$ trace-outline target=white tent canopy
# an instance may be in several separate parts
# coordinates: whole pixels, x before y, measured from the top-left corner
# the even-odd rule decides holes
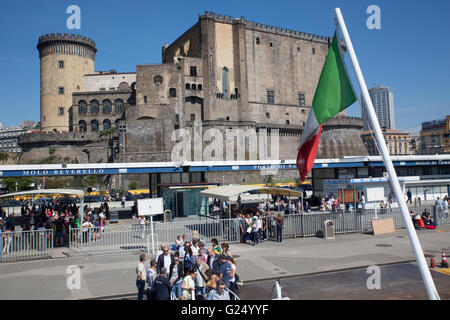
[[[75,195],[81,198],[85,197],[84,196],[84,191],[80,190],[72,189],[41,189],[39,190],[33,190],[20,192],[5,194],[6,195],[1,195],[0,198],[4,198],[14,196],[16,196],[42,194],[42,195],[49,194],[58,194]]]
[[[268,187],[256,186],[234,185],[227,185],[225,186],[220,186],[212,188],[207,189],[200,192],[200,195],[206,197],[224,200],[225,201],[237,201],[238,196],[252,191],[256,191],[260,194],[276,194],[288,196],[294,196],[299,197],[302,195],[300,192],[292,190],[282,188]]]

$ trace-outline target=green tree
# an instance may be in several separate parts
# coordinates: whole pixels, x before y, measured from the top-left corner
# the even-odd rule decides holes
[[[5,163],[9,158],[9,154],[5,152],[0,152],[0,162],[1,160],[4,165]]]
[[[138,185],[139,184],[135,181],[131,181],[128,186],[129,191],[130,190],[134,190],[137,189]]]
[[[7,189],[12,192],[16,191],[16,182],[17,184],[17,191],[20,191],[25,190],[28,188],[29,184],[33,183],[33,179],[31,177],[11,178],[3,178],[2,183],[7,185]]]

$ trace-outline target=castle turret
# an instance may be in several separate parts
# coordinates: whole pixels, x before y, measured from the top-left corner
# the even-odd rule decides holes
[[[94,73],[95,55],[97,50],[94,41],[85,37],[78,35],[64,33],[52,34],[40,36],[37,48],[39,50],[40,64],[40,112],[41,130],[45,132],[52,131],[65,132],[69,131],[69,110],[72,104],[72,92],[83,91],[83,75]]]

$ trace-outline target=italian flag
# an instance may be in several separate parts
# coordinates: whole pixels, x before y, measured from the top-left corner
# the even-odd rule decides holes
[[[338,34],[336,30],[325,62],[321,73],[314,97],[311,109],[301,139],[299,150],[297,157],[297,167],[300,174],[301,182],[305,181],[307,175],[312,169],[317,153],[322,128],[322,124],[342,111],[354,103],[357,99],[345,67],[343,56],[339,43]]]

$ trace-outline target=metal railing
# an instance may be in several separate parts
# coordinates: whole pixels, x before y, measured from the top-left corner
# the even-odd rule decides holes
[[[385,208],[387,209],[345,210],[339,210],[335,212],[319,212],[290,215],[285,215],[283,218],[284,222],[282,232],[283,238],[296,237],[307,237],[317,235],[317,232],[323,230],[325,221],[329,220],[333,221],[334,228],[336,234],[359,233],[368,233],[373,232],[372,225],[372,220],[376,219],[393,218],[395,229],[405,228],[405,224],[400,208]],[[450,219],[444,214],[440,215],[436,214],[433,206],[409,207],[409,209],[421,215],[426,207],[432,215],[434,223],[438,222],[439,226],[450,225]],[[276,224],[272,223],[272,219],[267,219],[265,224],[267,237],[270,239],[276,239]]]
[[[103,229],[99,228],[71,228],[69,232],[69,251],[71,256],[86,255],[93,255],[114,253],[140,251],[149,251],[149,235],[151,235],[151,228],[150,224],[140,225],[128,225],[110,226]],[[155,235],[155,239],[154,246],[157,247],[162,243],[173,244],[178,235],[188,234],[192,238],[198,238],[206,243],[210,243],[212,238],[217,238],[219,242],[239,242],[239,219],[226,219],[224,220],[206,221],[178,222],[162,223],[158,222],[153,224],[153,231]]]
[[[1,232],[0,245],[1,250],[0,255],[0,263],[35,260],[42,259],[50,259],[53,255],[53,251],[54,237],[53,230],[35,230],[31,231]]]
[[[317,212],[284,216],[284,223],[282,232],[283,238],[309,237],[318,235],[318,231],[323,231],[325,221],[332,220],[336,234],[363,233],[372,233],[372,220],[379,218],[393,218],[395,229],[406,228],[399,208],[387,208],[389,209],[339,210],[335,212]],[[108,226],[103,229],[99,228],[88,228],[70,229],[69,236],[69,251],[71,256],[84,255],[93,255],[139,251],[148,252],[152,249],[150,240],[151,232],[151,224],[135,225],[126,225]],[[240,241],[241,237],[239,225],[239,219],[208,219],[185,222],[173,222],[165,223],[157,222],[153,223],[154,240],[153,244],[156,249],[163,243],[169,245],[174,243],[178,235],[186,234],[191,238],[197,238],[206,243],[210,243],[212,238],[216,238],[220,242],[236,243]],[[450,219],[443,214],[437,216],[433,206],[408,207],[421,215],[425,208],[428,208],[433,217],[434,222],[438,222],[439,226],[450,225]],[[266,234],[269,239],[276,239],[276,224],[272,224],[270,218],[265,222]]]

